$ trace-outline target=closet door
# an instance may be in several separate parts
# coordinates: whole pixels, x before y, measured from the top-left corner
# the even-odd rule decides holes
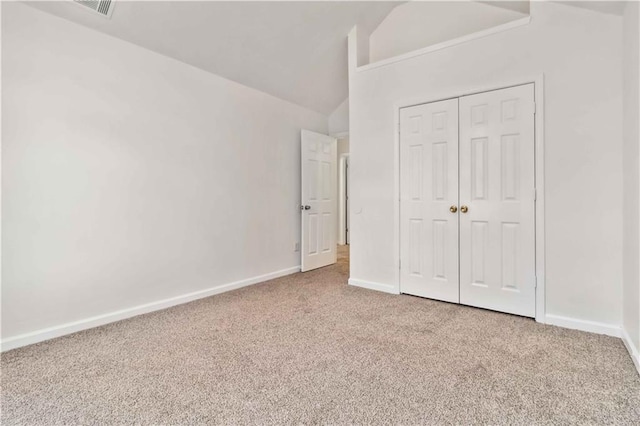
[[[451,302],[459,303],[458,249],[458,100],[454,99],[400,109],[400,185],[401,189],[400,212],[400,228],[401,262],[400,291],[404,293]]]
[[[534,186],[534,84],[529,84],[460,98],[460,303],[530,317],[535,317],[535,267]]]

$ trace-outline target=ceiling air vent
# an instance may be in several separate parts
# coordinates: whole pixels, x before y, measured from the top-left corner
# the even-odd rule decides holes
[[[115,0],[72,0],[77,4],[82,6],[106,18],[110,18],[114,7]]]

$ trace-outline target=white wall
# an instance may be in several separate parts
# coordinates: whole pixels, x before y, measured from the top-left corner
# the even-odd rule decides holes
[[[411,1],[395,7],[391,12],[371,34],[369,41],[369,57],[371,62],[375,62],[479,31],[512,21],[527,16],[522,13],[472,1]]]
[[[639,162],[640,148],[640,133],[639,128],[640,114],[639,103],[640,91],[639,78],[640,29],[639,31],[640,9],[637,2],[629,2],[626,7],[624,18],[624,66],[623,70],[624,116],[623,170],[624,176],[623,188],[624,196],[623,225],[624,257],[623,280],[623,326],[631,345],[635,348],[636,356],[640,348],[640,186]]]
[[[299,253],[294,253],[294,244],[299,240],[300,155],[299,138],[301,128],[327,133],[326,117],[138,47],[85,28],[21,4],[3,2],[2,30],[3,100],[2,130],[3,212],[2,340],[75,321],[279,271],[292,271],[299,263]]]
[[[347,98],[329,115],[328,120],[329,133],[333,135],[338,134],[344,133],[348,132],[349,128],[349,99]]]
[[[351,279],[379,288],[386,284],[398,290],[398,254],[395,245],[398,231],[394,224],[394,196],[397,183],[394,171],[394,104],[406,100],[417,100],[439,96],[444,97],[489,86],[497,87],[544,73],[545,84],[546,274],[546,314],[600,323],[606,331],[617,332],[622,320],[622,103],[621,60],[622,18],[555,3],[531,2],[532,22],[528,25],[395,63],[358,72],[350,70],[351,225]],[[355,43],[349,43],[352,51]]]

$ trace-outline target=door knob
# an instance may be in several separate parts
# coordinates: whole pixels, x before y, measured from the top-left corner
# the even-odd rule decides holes
[[[455,213],[456,213],[458,209],[457,206],[452,206],[449,208],[450,212]]]
[[[467,213],[468,211],[468,207],[463,205],[460,209],[462,213]]]
[[[304,205],[300,206],[300,209],[303,210],[310,210],[311,208],[311,206],[307,205]]]

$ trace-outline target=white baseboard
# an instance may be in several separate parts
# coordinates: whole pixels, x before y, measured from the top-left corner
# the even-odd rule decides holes
[[[630,337],[624,328],[622,330],[622,340],[629,353],[638,372],[640,375],[640,349],[635,346],[632,341]]]
[[[572,318],[549,314],[546,314],[544,323],[551,325],[588,332],[616,337],[621,337],[621,326],[597,322]]]
[[[398,290],[395,286],[388,284],[378,283],[374,282],[370,282],[357,279],[349,278],[348,284],[354,286],[383,292],[393,294],[399,294]]]
[[[177,305],[255,284],[295,273],[300,271],[300,265],[266,274],[230,283],[220,285],[206,289],[121,310],[55,326],[3,339],[0,343],[0,351],[2,352],[36,343],[88,329],[147,313],[164,309]]]

